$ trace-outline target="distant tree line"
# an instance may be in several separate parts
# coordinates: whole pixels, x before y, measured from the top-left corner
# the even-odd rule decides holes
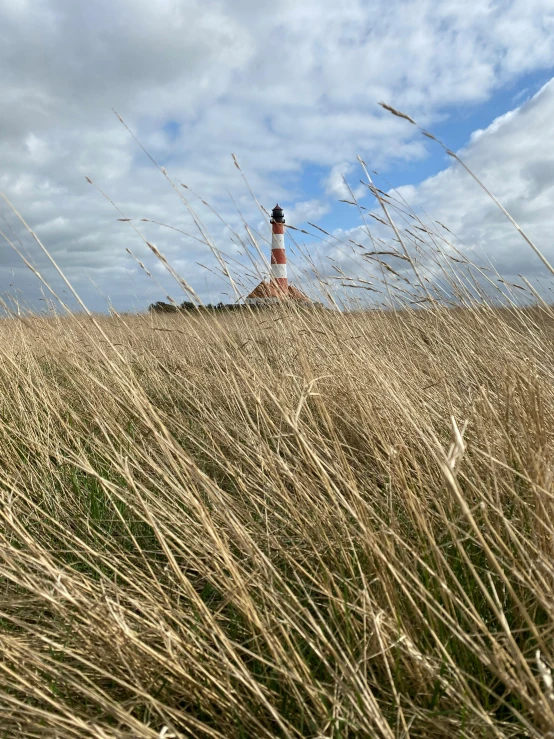
[[[242,303],[228,304],[221,302],[215,305],[211,304],[203,305],[199,305],[189,301],[185,301],[179,305],[170,303],[166,303],[161,300],[150,305],[148,309],[150,312],[179,313],[194,311],[207,311],[211,312],[224,311],[234,311],[248,309],[258,309],[273,306],[269,304],[248,305]],[[308,307],[317,308],[324,308],[323,304],[319,303],[313,303]],[[309,306],[302,306],[305,308]]]
[[[225,304],[221,302],[215,305],[211,304],[203,305],[199,305],[189,301],[185,301],[179,305],[158,301],[150,305],[148,310],[152,312],[163,312],[172,313],[194,311],[230,311],[243,309],[248,306],[241,304]]]

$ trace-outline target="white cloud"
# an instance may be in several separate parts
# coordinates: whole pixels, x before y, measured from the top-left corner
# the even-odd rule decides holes
[[[358,169],[353,163],[339,163],[331,168],[330,172],[324,183],[325,193],[334,199],[347,200],[351,201],[353,195],[357,201],[361,200],[367,192],[367,188],[362,185],[354,185],[349,182],[349,175]]]
[[[296,203],[293,209],[287,211],[286,216],[286,221],[292,225],[301,224],[310,221],[316,221],[329,212],[330,208],[329,204],[316,199]]]
[[[475,135],[460,156],[464,162],[496,197],[550,261],[554,261],[552,196],[554,192],[554,155],[547,143],[554,135],[554,81],[551,81],[536,95],[519,108],[497,119],[486,129]],[[414,209],[424,209],[433,218],[442,222],[464,242],[469,245],[483,258],[490,259],[502,274],[509,275],[524,274],[549,276],[546,268],[494,203],[462,167],[454,162],[450,167],[416,187],[398,189]]]
[[[459,154],[461,159],[498,199],[550,263],[554,265],[554,213],[552,209],[554,190],[554,154],[547,145],[554,135],[554,79],[520,107],[498,118],[487,128],[475,133],[466,147]],[[491,263],[504,279],[520,284],[519,274],[523,274],[544,292],[554,281],[551,273],[497,206],[461,165],[454,161],[449,167],[418,185],[407,185],[388,192],[396,202],[405,201],[413,211],[434,229],[476,264],[486,266]],[[325,245],[313,245],[320,258],[322,277],[337,278],[336,266],[351,278],[379,277],[380,270],[374,261],[362,258],[362,253],[373,250],[400,250],[391,229],[377,222],[368,213],[364,224],[348,229],[335,229]],[[406,229],[417,234],[413,227],[416,223],[389,205],[389,210],[412,253],[413,242]],[[402,275],[413,281],[410,263],[386,256],[381,258],[401,274],[399,280],[384,272],[391,283],[403,288]],[[425,256],[426,250],[417,257],[420,264],[420,273],[434,280],[438,274],[434,262]],[[384,220],[383,212],[377,207],[373,214]],[[438,222],[446,225],[453,234],[446,233]],[[454,254],[443,242],[444,252]]]
[[[551,67],[554,56],[554,8],[549,0],[514,0],[510,3],[414,0],[396,2],[354,0],[340,7],[330,0],[282,0],[272,4],[251,0],[223,0],[209,4],[196,0],[103,0],[83,5],[72,0],[0,1],[0,97],[3,106],[0,121],[0,185],[96,307],[101,305],[85,271],[123,308],[137,291],[147,304],[161,293],[139,270],[132,285],[122,276],[137,266],[125,251],[127,245],[152,268],[155,258],[114,209],[84,181],[85,174],[106,191],[128,217],[157,219],[198,236],[189,213],[110,111],[116,108],[177,183],[184,182],[211,202],[236,230],[242,223],[226,193],[231,190],[244,217],[257,219],[256,211],[229,155],[235,152],[257,196],[269,208],[277,198],[291,204],[288,218],[316,218],[324,213],[328,201],[302,193],[295,181],[307,163],[329,169],[324,195],[332,199],[341,192],[337,177],[359,153],[375,167],[425,156],[425,147],[412,126],[385,114],[375,105],[382,99],[407,110],[427,126],[451,105],[486,100],[493,90],[527,72]],[[186,278],[208,296],[218,284],[195,264],[199,261],[211,263],[209,250],[178,232],[147,224],[139,224],[145,235],[156,242],[169,259],[182,259]],[[505,196],[519,207],[519,182],[533,192],[549,179],[541,157],[531,153],[531,144],[511,139],[511,155],[526,163]],[[19,267],[17,259],[7,246],[0,253],[2,266],[18,266],[17,285],[31,295],[34,278]],[[229,232],[202,207],[214,239],[226,250],[233,248]],[[474,235],[486,230],[488,211],[466,214]],[[535,219],[548,218],[548,207],[539,199],[525,206]],[[453,186],[460,203],[467,203],[470,183]],[[479,159],[486,171],[498,166],[481,146]],[[47,274],[52,274],[28,237],[21,236]],[[527,139],[550,123],[533,118]],[[486,132],[473,139],[470,149],[491,138]],[[4,206],[1,211],[15,230],[17,223]],[[499,141],[510,121],[497,123]],[[0,293],[13,281],[0,276]],[[162,283],[176,293],[169,278]],[[433,188],[420,189],[420,198]]]

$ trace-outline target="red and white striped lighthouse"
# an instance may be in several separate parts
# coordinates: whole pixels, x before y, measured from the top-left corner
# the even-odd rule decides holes
[[[272,228],[271,259],[270,264],[270,281],[262,281],[245,299],[247,304],[256,306],[277,304],[283,301],[296,301],[310,305],[311,300],[298,289],[288,283],[286,256],[284,238],[285,221],[283,209],[277,204],[273,209],[270,221]]]
[[[288,293],[288,285],[286,256],[284,238],[284,226],[285,222],[283,209],[278,204],[273,208],[271,217],[272,231],[271,258],[271,281],[285,297]]]

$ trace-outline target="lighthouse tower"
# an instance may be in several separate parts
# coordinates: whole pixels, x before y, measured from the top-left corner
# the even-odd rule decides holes
[[[277,204],[273,209],[270,221],[272,229],[270,270],[270,280],[261,282],[246,298],[246,303],[252,305],[262,305],[294,300],[306,303],[311,303],[310,299],[295,287],[289,284],[287,273],[287,265],[284,236],[285,222],[283,209]]]
[[[270,220],[272,227],[271,260],[271,281],[285,297],[288,292],[288,286],[286,256],[284,238],[284,229],[285,221],[283,209],[277,204],[272,211],[272,216]]]

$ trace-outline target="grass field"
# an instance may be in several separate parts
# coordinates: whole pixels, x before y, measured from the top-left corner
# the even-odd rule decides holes
[[[552,440],[554,432],[553,321],[548,309],[480,309],[301,313],[277,308],[253,313],[9,319],[0,322],[0,728],[4,737],[387,737],[546,737],[554,728],[554,706],[548,665],[554,662],[554,563]]]

